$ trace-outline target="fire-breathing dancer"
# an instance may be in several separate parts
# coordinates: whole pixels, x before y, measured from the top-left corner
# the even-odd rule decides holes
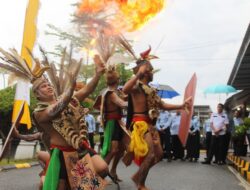
[[[160,142],[159,135],[155,127],[156,120],[159,114],[159,109],[168,110],[186,109],[189,105],[189,100],[184,101],[181,105],[174,105],[165,103],[161,99],[157,94],[157,91],[148,85],[153,79],[153,67],[150,62],[150,59],[157,57],[149,55],[151,48],[145,52],[141,53],[141,58],[136,61],[137,66],[134,69],[134,76],[124,85],[123,90],[124,93],[129,95],[128,100],[128,111],[127,126],[131,131],[131,141],[129,145],[129,150],[127,158],[134,158],[135,162],[139,165],[138,171],[133,175],[132,179],[135,183],[138,189],[139,190],[146,190],[148,189],[145,185],[146,178],[151,167],[162,159],[163,151]],[[129,159],[126,160],[127,164],[129,164]]]

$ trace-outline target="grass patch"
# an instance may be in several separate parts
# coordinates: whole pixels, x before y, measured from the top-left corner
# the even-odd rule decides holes
[[[24,163],[28,163],[33,162],[38,160],[36,159],[32,158],[34,159],[11,159],[7,160],[9,159],[4,159],[0,161],[0,166],[3,166],[17,164]]]

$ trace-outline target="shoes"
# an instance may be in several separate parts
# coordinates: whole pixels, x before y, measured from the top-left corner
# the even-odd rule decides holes
[[[221,165],[225,165],[227,163],[224,161],[220,161],[216,164]]]
[[[213,161],[214,164],[218,164],[218,161]]]
[[[172,160],[173,159],[169,158],[168,157],[167,162],[171,162]]]
[[[197,162],[198,160],[198,158],[196,158],[195,157],[194,162]]]
[[[193,158],[189,158],[189,162],[193,162]]]
[[[185,161],[186,159],[185,158],[181,158],[181,161]]]
[[[212,164],[208,161],[204,161],[200,163],[208,165]]]

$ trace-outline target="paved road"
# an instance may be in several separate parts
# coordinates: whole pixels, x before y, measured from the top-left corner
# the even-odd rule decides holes
[[[163,161],[153,167],[149,174],[147,184],[152,190],[213,190],[217,189],[222,190],[241,190],[250,189],[250,187],[244,188],[239,180],[235,176],[232,172],[230,172],[227,166],[221,166],[213,165],[209,166],[198,163],[194,163],[179,161],[174,161],[170,163]],[[27,169],[11,170],[7,172],[0,172],[0,190],[33,190],[38,188],[38,183],[39,179],[38,174],[40,171],[40,167],[35,167]],[[118,172],[120,177],[124,180],[121,184],[121,190],[130,190],[135,189],[133,184],[130,178],[132,172],[136,171],[137,167],[136,166],[132,166],[126,169],[123,164],[120,164]],[[110,185],[106,188],[109,190],[114,190],[116,189],[114,185]]]

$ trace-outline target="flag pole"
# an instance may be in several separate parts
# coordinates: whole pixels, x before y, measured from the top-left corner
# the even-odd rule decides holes
[[[27,63],[31,70],[32,66],[32,59],[27,50],[27,47],[31,52],[33,49],[36,38],[36,21],[37,15],[39,8],[39,0],[29,0],[26,9],[25,19],[24,26],[23,38],[21,50],[21,57],[26,60]],[[23,115],[25,114],[24,111],[28,111],[30,111],[28,109],[24,109],[27,99],[22,97],[20,100],[19,98],[20,104],[17,105],[19,106],[15,106],[15,103],[13,108],[12,123],[13,123],[10,130],[0,154],[0,160],[2,159],[3,155],[12,133],[14,127],[18,126],[21,120]],[[25,123],[29,129],[31,126],[31,124],[29,112],[28,113],[26,112],[26,114],[28,114],[29,119],[28,123],[26,119]],[[15,95],[18,95],[17,91]],[[17,87],[19,83],[18,82]],[[16,96],[15,99],[16,101]]]
[[[12,125],[9,132],[4,144],[1,151],[0,156],[0,161],[1,161],[4,155],[4,152],[7,146],[7,145],[9,142],[12,132],[14,128],[14,127],[18,126],[21,118],[23,114],[24,108],[24,102],[23,100],[20,111],[19,112],[15,122],[13,123],[12,124]]]

